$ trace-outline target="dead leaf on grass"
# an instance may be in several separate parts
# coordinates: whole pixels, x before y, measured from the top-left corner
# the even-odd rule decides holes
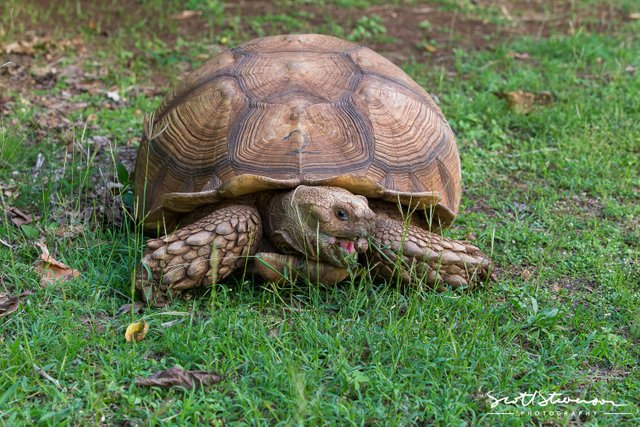
[[[20,294],[14,296],[3,293],[0,293],[0,317],[8,316],[10,314],[16,311],[19,306],[20,298],[32,294],[32,291],[27,291]]]
[[[81,38],[77,37],[73,39],[65,40],[53,40],[48,37],[31,36],[21,40],[20,40],[2,45],[2,51],[7,54],[25,55],[34,56],[37,50],[51,51],[57,48],[64,49],[68,47],[77,47],[82,44]]]
[[[41,286],[46,286],[58,282],[65,282],[73,279],[79,276],[80,272],[67,266],[67,265],[58,261],[51,256],[47,247],[43,242],[36,242],[36,245],[41,249],[42,253],[35,269],[41,274],[41,280],[40,282]]]
[[[632,19],[637,20],[635,19],[640,19],[640,12],[629,13],[629,18]]]
[[[82,224],[62,224],[55,229],[54,234],[57,237],[63,239],[74,239],[79,236],[84,234],[87,228]]]
[[[517,90],[519,91],[503,92],[494,92],[495,95],[506,100],[510,108],[517,113],[522,114],[528,114],[536,106],[550,106],[553,102],[553,95],[549,92],[534,93]]]
[[[9,207],[7,210],[10,220],[14,225],[19,227],[26,224],[29,224],[39,218],[35,217],[35,218],[30,214],[25,213],[19,209],[15,207]]]
[[[147,378],[138,377],[135,382],[138,386],[156,386],[163,387],[180,386],[189,389],[206,385],[212,385],[221,382],[223,378],[215,373],[206,371],[188,371],[178,366],[154,374]]]
[[[30,42],[26,41],[18,41],[3,45],[2,49],[5,54],[32,55],[36,54],[35,53],[34,44]]]
[[[4,183],[0,183],[0,190],[2,194],[6,199],[17,198],[20,194],[18,190],[17,192],[17,187],[11,179],[10,182],[5,184]],[[0,166],[2,165],[1,163]]]
[[[146,305],[143,303],[139,302],[135,302],[132,304],[124,304],[120,307],[119,308],[116,313],[116,317],[126,313],[132,313],[139,314],[143,312]]]
[[[136,341],[137,342],[142,341],[145,337],[149,329],[148,323],[143,320],[142,321],[133,323],[128,326],[125,333],[125,338],[127,342],[132,342]]]
[[[423,43],[422,46],[422,48],[426,51],[430,53],[437,53],[439,48],[434,45],[429,43]]]

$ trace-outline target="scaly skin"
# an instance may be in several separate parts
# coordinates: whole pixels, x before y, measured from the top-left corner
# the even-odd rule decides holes
[[[370,233],[375,214],[369,209],[366,197],[355,195],[344,189],[336,187],[323,187],[299,186],[279,197],[275,197],[261,210],[267,219],[266,234],[274,245],[283,252],[303,255],[312,260],[317,260],[339,267],[347,267],[357,262],[357,253],[366,252],[368,245],[367,238]],[[338,213],[344,214],[343,218],[338,217]]]
[[[150,239],[147,243],[147,247],[136,273],[136,287],[144,301],[158,303],[163,301],[163,297],[179,293],[183,290],[198,286],[211,284],[227,276],[246,262],[246,257],[255,254],[262,240],[262,226],[259,215],[255,207],[246,205],[230,205],[218,209],[195,222],[159,239]]]
[[[478,248],[468,242],[453,240],[438,234],[429,232],[419,227],[408,224],[401,220],[382,217],[376,221],[371,238],[371,249],[367,253],[367,257],[377,273],[388,279],[399,276],[404,284],[422,283],[442,291],[445,284],[455,289],[460,287],[471,288],[483,282],[494,279],[491,272],[493,263]]]

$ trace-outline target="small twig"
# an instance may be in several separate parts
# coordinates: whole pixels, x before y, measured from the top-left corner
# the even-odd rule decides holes
[[[161,324],[162,328],[168,328],[176,324],[183,322],[185,319],[183,318],[181,319],[176,319],[171,321],[165,322]]]
[[[60,383],[59,381],[52,377],[48,374],[41,368],[39,367],[34,363],[32,363],[32,365],[37,372],[44,378],[53,383],[59,390],[63,390],[63,388]]]
[[[60,63],[64,60],[67,59],[63,56],[52,62],[47,64],[46,66],[47,68],[51,68]]]

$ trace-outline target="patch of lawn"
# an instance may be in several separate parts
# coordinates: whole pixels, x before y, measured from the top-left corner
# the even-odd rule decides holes
[[[28,292],[15,312],[0,318],[0,425],[228,424],[533,425],[639,425],[640,353],[640,65],[639,20],[628,18],[605,34],[578,27],[573,33],[515,35],[485,50],[460,47],[444,59],[407,58],[402,68],[435,96],[457,135],[463,170],[463,210],[447,235],[462,238],[473,233],[480,248],[491,253],[499,268],[498,281],[489,289],[462,295],[373,283],[365,273],[331,289],[307,284],[279,288],[246,280],[229,280],[197,296],[160,309],[118,311],[132,299],[130,273],[142,248],[143,237],[122,207],[128,204],[129,169],[142,131],[142,117],[181,76],[223,47],[221,41],[240,42],[263,32],[328,31],[346,38],[353,30],[332,17],[291,10],[293,2],[283,2],[258,17],[235,14],[232,4],[198,1],[188,3],[144,1],[144,9],[114,16],[75,2],[61,2],[58,9],[11,2],[2,12],[1,43],[20,39],[25,29],[62,11],[86,19],[95,14],[93,27],[51,29],[50,38],[81,34],[85,50],[38,50],[33,56],[8,58],[19,65],[0,72],[0,198],[4,211],[0,220],[0,294]],[[193,390],[136,387],[135,378],[175,366],[215,372],[225,377],[220,384]],[[41,254],[34,242],[42,238],[56,259],[82,272],[74,281],[43,286],[33,265]],[[569,403],[543,407],[501,404],[493,408],[491,396],[501,398],[536,392],[588,400],[596,398],[627,404],[622,407]],[[516,91],[550,94],[551,102],[536,105],[526,114],[515,112],[501,94]],[[185,9],[199,10],[208,26],[203,33],[189,32],[172,16]],[[124,341],[126,325],[144,318],[151,327],[145,340],[132,344]],[[474,3],[445,1],[433,4],[472,20],[479,7]],[[53,81],[34,82],[29,70],[52,63],[62,55]],[[336,7],[358,7],[357,16],[375,16],[381,9],[366,2],[325,1]],[[514,25],[495,7],[485,7],[482,17],[502,29]],[[40,217],[29,225],[15,226],[8,209],[13,206]],[[608,6],[603,2],[575,2],[576,15]],[[622,2],[616,10],[627,17],[636,11],[632,2]],[[431,20],[428,31],[451,31],[450,24]],[[394,7],[421,7],[413,2],[399,2]],[[392,20],[383,21],[396,40]]]

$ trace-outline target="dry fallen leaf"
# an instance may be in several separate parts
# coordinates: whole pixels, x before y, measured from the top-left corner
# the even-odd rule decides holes
[[[32,44],[28,42],[24,41],[17,41],[19,42],[14,42],[6,44],[1,49],[7,54],[30,55],[34,55],[35,51]]]
[[[19,226],[31,223],[34,219],[31,215],[23,212],[17,208],[13,207],[9,207],[7,210],[10,220],[14,225]]]
[[[500,98],[505,99],[511,109],[520,114],[528,114],[536,105],[545,106],[550,106],[553,102],[553,97],[550,92],[532,93],[519,90],[518,91],[504,92],[495,92],[494,94]]]
[[[22,293],[15,296],[7,295],[9,294],[0,293],[0,317],[6,316],[16,311],[19,306],[19,301],[22,297],[33,294],[29,291],[27,291]]]
[[[57,227],[54,232],[54,236],[64,239],[74,239],[79,236],[84,234],[86,230],[85,226],[81,224],[64,224]]]
[[[130,313],[141,314],[144,310],[146,306],[145,304],[137,301],[132,304],[124,304],[120,306],[116,313],[116,316],[119,316],[123,314]]]
[[[436,53],[438,52],[438,48],[437,47],[433,45],[428,43],[424,43],[422,46],[427,52],[432,53]]]
[[[36,245],[41,249],[42,253],[36,267],[42,277],[40,282],[43,287],[57,282],[66,282],[80,275],[80,272],[67,266],[67,265],[56,260],[50,255],[47,246],[41,242],[36,242]]]
[[[8,295],[0,292],[0,317],[5,316],[12,313],[12,312],[16,311],[19,305],[19,298],[14,296]]]
[[[143,320],[142,321],[133,323],[128,326],[125,333],[125,338],[127,342],[142,341],[145,337],[148,331],[149,327],[148,323]]]
[[[204,371],[188,371],[178,366],[163,371],[158,372],[147,378],[138,377],[135,382],[140,386],[158,386],[163,387],[180,386],[189,389],[206,385],[212,385],[222,381],[222,377],[212,372]]]
[[[49,52],[56,49],[61,49],[72,48],[77,50],[82,48],[82,40],[79,36],[72,39],[64,40],[53,40],[47,37],[30,36],[26,39],[2,45],[0,50],[7,54],[25,55],[34,56],[37,49]]]
[[[11,184],[0,183],[0,190],[5,198],[9,199],[13,198],[17,198],[20,193],[17,191],[17,187],[18,186],[14,185],[13,180],[11,180]]]

